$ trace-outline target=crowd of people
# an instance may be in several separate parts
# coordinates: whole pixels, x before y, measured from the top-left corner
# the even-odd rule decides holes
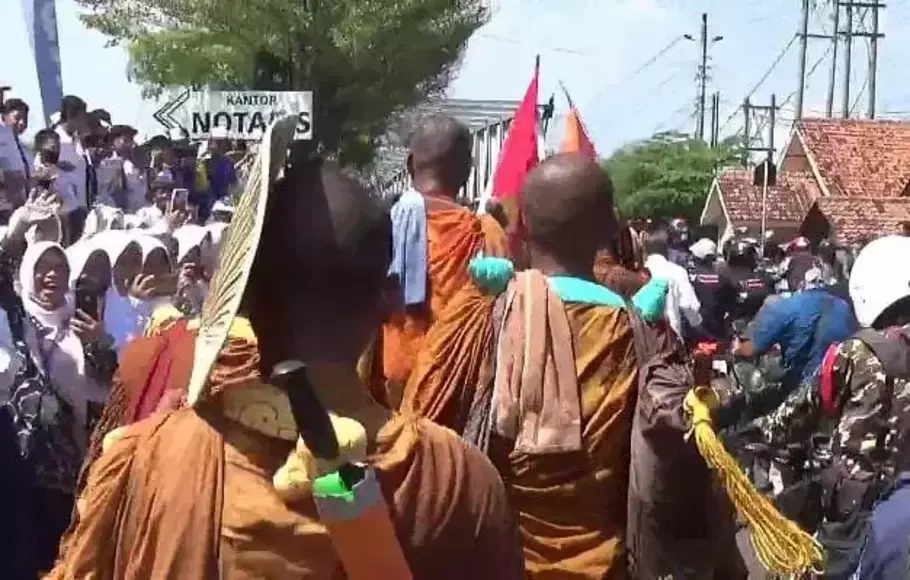
[[[10,338],[0,346],[10,359],[2,438],[7,561],[22,566],[22,578],[293,578],[351,578],[382,558],[366,545],[394,545],[413,579],[746,579],[766,567],[779,574],[897,580],[906,572],[910,409],[910,238],[894,236],[871,241],[847,267],[830,244],[797,239],[773,251],[740,232],[719,249],[712,239],[692,239],[682,221],[625,224],[616,215],[609,175],[585,154],[555,154],[530,171],[518,196],[479,215],[457,201],[471,170],[472,142],[468,129],[444,114],[423,119],[410,140],[407,166],[413,186],[390,206],[336,164],[291,141],[295,119],[279,120],[267,133],[228,230],[225,223],[180,225],[172,203],[148,218],[105,219],[81,228],[54,187],[30,186],[0,245],[0,295]],[[313,415],[301,412],[296,392],[273,377],[291,361],[304,362],[308,385],[327,412],[345,460],[375,472],[391,527],[380,526],[376,515],[335,527],[316,495],[317,482],[341,464],[313,446]],[[782,552],[743,540],[752,522],[686,435],[704,422],[720,433],[758,490],[803,531],[789,537],[819,550]],[[88,214],[124,211],[132,182],[126,178],[112,205],[97,201]],[[71,246],[46,237],[48,207],[76,241]],[[110,130],[111,159],[127,159],[126,133]],[[750,462],[742,452],[745,439],[779,451]],[[736,369],[748,362],[761,380],[742,381]],[[363,550],[344,549],[344,534],[358,534]],[[357,445],[342,445],[342,433],[354,432]],[[731,373],[713,364],[732,356]],[[692,397],[706,402],[708,416],[699,413]]]
[[[66,96],[54,126],[37,131],[31,147],[21,141],[29,125],[29,106],[18,98],[7,99],[0,108],[0,312],[0,398],[6,458],[2,473],[20,473],[22,494],[7,496],[29,526],[12,528],[3,538],[18,538],[15,545],[22,547],[5,561],[3,577],[28,578],[53,566],[61,536],[71,520],[77,479],[95,425],[107,401],[123,349],[153,326],[155,312],[165,316],[193,315],[201,309],[217,250],[234,210],[228,202],[235,179],[233,162],[224,155],[225,143],[215,138],[208,146],[209,155],[187,157],[189,144],[160,137],[149,141],[142,153],[136,149],[134,128],[111,124],[106,111],[90,111],[79,97]]]

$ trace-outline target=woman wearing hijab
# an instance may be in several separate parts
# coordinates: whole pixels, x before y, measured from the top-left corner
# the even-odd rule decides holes
[[[32,485],[33,513],[39,569],[48,569],[53,565],[59,540],[68,523],[73,505],[75,484],[89,435],[89,406],[104,404],[116,364],[116,356],[100,322],[76,307],[69,283],[70,269],[66,254],[60,245],[50,242],[40,242],[30,246],[23,257],[19,275],[24,316],[17,332],[12,328],[13,316],[8,317],[2,328],[13,336],[11,343],[18,350],[21,372],[17,372],[12,389],[14,402],[22,388],[35,388],[20,382],[42,380],[49,395],[42,395],[38,432],[44,434],[28,456],[34,479]],[[46,420],[46,413],[54,416]]]
[[[140,335],[142,328],[138,319],[137,307],[147,293],[149,282],[142,286],[143,280],[139,276],[143,263],[143,255],[142,248],[137,240],[125,231],[109,230],[100,233],[92,239],[96,246],[105,251],[111,264],[111,283],[104,297],[105,306],[103,316],[105,331],[113,337],[115,349],[119,352],[130,339]]]
[[[140,332],[147,328],[152,318],[153,313],[159,308],[172,306],[177,288],[177,279],[173,272],[172,259],[167,247],[159,238],[150,235],[140,234],[136,238],[142,252],[142,264],[137,283],[137,291],[135,295],[140,299],[134,305],[137,315]]]

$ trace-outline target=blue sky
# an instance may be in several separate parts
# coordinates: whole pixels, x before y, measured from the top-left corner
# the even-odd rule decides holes
[[[791,39],[798,26],[800,0],[764,0],[758,3],[734,0],[495,0],[493,19],[470,40],[459,77],[451,88],[451,96],[482,99],[520,99],[532,72],[534,55],[540,53],[542,61],[541,102],[557,89],[560,80],[566,84],[592,133],[599,151],[607,153],[626,142],[645,137],[658,130],[692,131],[695,93],[695,69],[698,53],[697,43],[681,40],[652,65],[633,75],[641,65],[682,34],[698,35],[701,12],[709,12],[709,34],[725,36],[711,48],[711,89],[722,92],[721,122],[729,117]],[[110,110],[118,122],[133,124],[146,133],[157,131],[151,116],[156,104],[142,101],[138,88],[126,79],[126,57],[120,48],[105,48],[105,37],[84,28],[78,19],[77,7],[72,0],[57,0],[64,91],[83,96],[91,106]],[[879,45],[878,116],[910,116],[910,79],[901,74],[900,63],[910,61],[910,0],[891,0],[881,14],[881,25],[886,37]],[[7,16],[0,45],[3,54],[16,57],[0,59],[0,81],[13,86],[13,94],[37,105],[39,97],[19,0],[0,0],[0,14]],[[765,104],[773,91],[781,101],[795,90],[797,75],[797,46],[795,42],[763,85],[753,94],[753,102]],[[828,79],[828,62],[823,60],[809,81],[806,103],[808,110],[823,110]],[[831,32],[829,0],[815,0],[818,7],[810,20],[811,32]],[[867,42],[856,40],[853,95],[864,85]],[[828,41],[812,40],[808,51],[810,68],[829,48]],[[792,98],[780,115],[782,121],[777,140],[784,138],[793,117]],[[725,127],[725,134],[740,130],[742,115],[735,115]],[[860,115],[865,109],[865,94],[856,108]],[[558,94],[558,109],[565,105]]]

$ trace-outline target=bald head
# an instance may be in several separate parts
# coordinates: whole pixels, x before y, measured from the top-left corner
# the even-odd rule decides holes
[[[529,242],[533,245],[559,255],[576,252],[591,253],[592,259],[595,252],[612,233],[615,227],[612,184],[606,172],[594,161],[581,154],[558,154],[547,159],[530,172],[524,184],[522,196],[524,222],[528,228]]]
[[[472,140],[470,132],[467,127],[448,115],[439,114],[423,119],[412,135],[409,145],[408,170],[418,190],[435,189],[435,193],[445,193],[453,197],[467,181],[470,171],[472,155]]]

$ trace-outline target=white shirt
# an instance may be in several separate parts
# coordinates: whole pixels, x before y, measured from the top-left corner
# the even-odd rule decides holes
[[[678,335],[682,337],[682,319],[686,320],[690,326],[697,327],[701,325],[700,304],[685,269],[678,265],[671,262],[663,256],[654,254],[648,256],[645,262],[645,266],[649,271],[652,278],[665,280],[668,284],[668,290],[665,308],[666,316],[670,325]]]
[[[60,150],[59,161],[67,162],[74,166],[73,171],[60,171],[57,178],[58,190],[62,203],[62,213],[68,213],[80,207],[87,207],[87,195],[86,186],[88,166],[91,162],[79,139],[69,135],[62,126],[58,126],[55,130],[60,139]]]

